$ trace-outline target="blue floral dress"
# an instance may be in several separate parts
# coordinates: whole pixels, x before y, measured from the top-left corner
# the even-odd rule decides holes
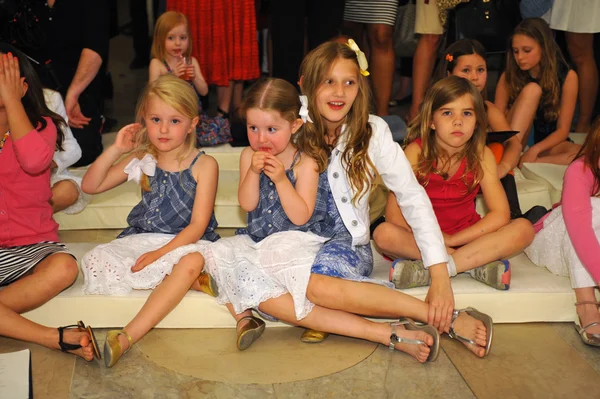
[[[210,262],[210,253],[208,249],[211,243],[219,239],[218,234],[214,231],[217,226],[217,222],[213,212],[209,223],[200,241],[192,244],[181,246],[164,255],[138,272],[131,272],[132,267],[140,256],[163,247],[169,242],[190,223],[191,219],[197,184],[192,173],[192,169],[197,160],[205,152],[199,152],[188,169],[180,172],[168,172],[156,167],[154,175],[149,177],[151,190],[143,192],[141,202],[133,208],[127,220],[130,225],[112,242],[100,245],[85,254],[82,260],[82,269],[84,277],[83,291],[87,294],[116,295],[127,295],[134,289],[153,289],[169,274],[182,257],[199,251],[204,257],[206,262]],[[134,159],[125,169],[139,160]]]

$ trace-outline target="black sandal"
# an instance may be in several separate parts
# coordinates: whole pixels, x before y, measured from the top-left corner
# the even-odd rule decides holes
[[[62,352],[66,352],[79,349],[83,346],[76,344],[71,344],[63,342],[63,334],[65,329],[69,329],[76,328],[83,332],[87,332],[89,334],[90,340],[92,344],[94,355],[97,359],[101,359],[101,356],[98,347],[97,341],[95,337],[94,333],[91,327],[85,325],[82,321],[78,321],[78,325],[70,325],[63,327],[58,327],[57,329],[59,333],[59,347]]]
[[[217,107],[217,113],[222,115],[221,116],[225,119],[229,119],[229,113],[223,110],[219,107]]]

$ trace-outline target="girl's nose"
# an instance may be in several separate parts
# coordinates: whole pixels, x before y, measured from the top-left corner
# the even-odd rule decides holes
[[[160,132],[163,133],[167,133],[168,131],[168,122],[162,122],[160,126]]]
[[[344,91],[344,87],[343,84],[335,84],[334,87],[334,95],[340,96],[343,95]]]
[[[263,143],[267,141],[267,136],[265,132],[260,131],[258,135],[259,141],[259,142]]]

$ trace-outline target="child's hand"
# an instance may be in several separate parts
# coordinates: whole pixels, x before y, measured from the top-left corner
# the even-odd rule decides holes
[[[25,78],[20,76],[20,72],[19,68],[18,59],[10,53],[0,55],[0,97],[5,104],[12,100],[20,102],[24,94],[23,81],[24,83]]]
[[[189,66],[190,65],[186,64],[183,57],[182,56],[173,69],[172,73],[176,76],[180,78],[183,78],[187,71]]]
[[[140,271],[160,258],[163,254],[158,250],[154,250],[156,251],[151,251],[144,254],[139,257],[136,261],[135,265],[131,269],[134,273]]]
[[[254,173],[259,174],[262,172],[265,166],[265,161],[267,154],[266,152],[260,151],[255,151],[252,157],[251,169]]]
[[[521,168],[523,164],[523,163],[527,162],[529,163],[536,162],[537,159],[539,154],[538,153],[533,147],[531,147],[523,154],[519,162],[519,168]]]
[[[266,154],[264,169],[265,174],[276,184],[277,184],[287,179],[285,174],[285,170],[284,166],[280,160],[275,156],[271,154],[267,153]]]
[[[138,134],[142,127],[141,123],[133,123],[126,126],[119,130],[116,137],[115,142],[113,145],[116,148],[122,153],[126,153],[130,152],[136,148],[139,144],[139,139]]]

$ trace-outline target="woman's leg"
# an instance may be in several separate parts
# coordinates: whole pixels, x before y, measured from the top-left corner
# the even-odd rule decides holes
[[[412,77],[413,93],[412,101],[408,116],[409,123],[413,118],[417,116],[420,105],[423,100],[432,75],[436,60],[436,55],[442,36],[441,34],[420,34],[413,59],[413,73]]]
[[[287,294],[267,301],[260,305],[261,310],[279,319],[295,325],[345,336],[368,340],[386,345],[390,344],[391,326],[386,323],[375,323],[358,316],[344,312],[325,308],[315,305],[312,311],[302,320],[296,320],[293,301],[291,295]],[[429,346],[433,345],[433,337],[422,331],[409,331],[400,326],[396,329],[399,337],[425,341],[427,345],[396,344],[396,349],[407,353],[423,363],[428,357],[430,350]]]
[[[517,136],[520,140],[523,147],[527,145],[529,133],[542,95],[542,89],[537,83],[529,83],[524,87],[511,107],[507,115],[507,119],[512,129],[519,132]]]
[[[77,185],[73,181],[69,180],[61,180],[52,186],[52,196],[50,202],[52,206],[54,213],[61,211],[67,208],[72,205],[78,200],[79,196],[79,191]]]
[[[141,309],[138,313],[123,329],[132,339],[132,343],[139,341],[147,332],[158,324],[170,311],[176,307],[186,294],[192,285],[198,278],[204,266],[204,258],[200,253],[196,252],[184,256],[173,268],[172,272],[154,289]],[[119,334],[118,338],[122,349],[125,350],[129,347],[129,342],[125,336]]]
[[[217,113],[221,116],[226,117],[224,116],[229,116],[230,108],[232,101],[234,85],[234,81],[230,81],[228,86],[217,86],[217,106],[218,108]]]
[[[484,235],[469,243],[457,249],[452,255],[456,266],[457,272],[464,272],[486,264],[495,260],[505,259],[517,253],[530,244],[533,240],[535,234],[532,226],[529,221],[522,218],[513,220],[507,225],[494,232]]]
[[[576,306],[577,314],[580,320],[581,327],[584,327],[595,322],[600,322],[600,314],[598,305],[592,304],[594,302],[598,302],[595,295],[595,287],[587,287],[583,288],[576,288],[575,292],[577,303],[586,302],[592,302],[588,304],[581,304]],[[591,334],[600,334],[600,325],[597,325],[586,330],[586,333]]]
[[[598,89],[598,69],[595,61],[593,44],[594,40],[594,34],[590,33],[580,33],[566,32],[566,36],[568,51],[571,58],[574,63],[579,79],[578,95],[579,103],[579,113],[577,125],[574,131],[584,133],[589,132]]]
[[[384,24],[366,24],[370,53],[369,60],[369,64],[371,72],[371,79],[375,103],[375,111],[378,116],[390,115],[388,109],[391,96],[395,66],[395,54],[393,44],[393,26]]]

